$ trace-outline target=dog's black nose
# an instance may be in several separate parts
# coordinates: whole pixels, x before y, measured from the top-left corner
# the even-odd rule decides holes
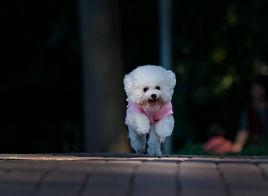
[[[156,99],[157,97],[157,95],[156,94],[152,94],[151,97],[152,99]]]

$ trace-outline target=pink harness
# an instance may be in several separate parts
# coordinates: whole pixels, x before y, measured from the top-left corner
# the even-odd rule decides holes
[[[162,106],[160,110],[155,112],[147,112],[143,110],[143,108],[136,104],[132,102],[128,102],[127,109],[127,111],[134,112],[139,112],[145,114],[149,119],[151,124],[153,124],[167,116],[171,114],[173,114],[171,101]]]

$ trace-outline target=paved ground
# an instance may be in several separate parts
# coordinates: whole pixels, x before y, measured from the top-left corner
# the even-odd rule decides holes
[[[122,196],[126,195],[135,196],[158,196],[156,195],[173,196],[225,196],[268,196],[268,157],[242,157],[238,158],[226,157],[195,157],[177,156],[160,158],[138,157],[132,154],[119,154],[115,155],[103,154],[76,154],[54,155],[22,155],[2,154],[0,157],[0,196],[22,196],[26,195],[43,196],[71,196],[75,195],[80,196],[84,196],[88,195],[93,196]]]

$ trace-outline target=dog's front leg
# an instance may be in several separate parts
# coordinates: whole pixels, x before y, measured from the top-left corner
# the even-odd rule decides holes
[[[127,112],[126,120],[126,124],[131,126],[135,128],[137,132],[138,135],[141,135],[148,134],[150,129],[150,122],[148,118],[145,114],[137,112]]]
[[[145,152],[146,146],[146,134],[149,133],[150,125],[149,119],[144,115],[140,113],[134,112],[127,112],[126,119],[125,123],[128,125],[129,131],[129,137],[132,148],[138,153],[141,154]]]
[[[155,125],[155,131],[158,136],[161,143],[164,142],[165,138],[171,135],[173,131],[174,125],[174,120],[173,115],[170,115],[158,121]]]

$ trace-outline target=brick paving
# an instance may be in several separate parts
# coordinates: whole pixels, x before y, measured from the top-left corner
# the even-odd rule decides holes
[[[152,195],[156,196],[160,195],[169,196],[208,196],[212,195],[223,196],[268,196],[268,157],[224,157],[180,156],[169,156],[161,158],[144,157],[139,157],[134,154],[105,154],[39,154],[31,155],[23,154],[19,155],[13,154],[0,154],[0,196],[57,196],[106,196],[148,196]]]

